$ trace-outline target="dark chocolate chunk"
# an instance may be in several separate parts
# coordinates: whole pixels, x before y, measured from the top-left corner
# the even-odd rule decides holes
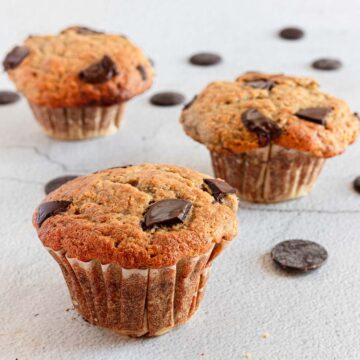
[[[150,102],[154,105],[161,106],[171,106],[178,105],[184,102],[185,101],[185,97],[181,94],[176,92],[172,92],[170,91],[168,92],[164,92],[158,93],[154,95],[150,98]]]
[[[340,61],[336,59],[324,58],[316,60],[312,63],[312,67],[319,70],[335,70],[339,69],[342,65],[341,61]]]
[[[296,40],[300,39],[304,36],[304,32],[302,29],[294,27],[283,28],[279,33],[279,36],[284,39],[289,40]]]
[[[68,175],[64,176],[58,177],[46,183],[45,188],[44,187],[45,194],[49,194],[51,192],[55,190],[64,184],[78,177],[80,175]]]
[[[79,73],[79,78],[83,81],[88,83],[95,84],[102,83],[109,80],[118,74],[118,71],[116,65],[109,56],[105,55],[100,61],[91,65]]]
[[[192,206],[191,202],[179,199],[168,199],[166,200],[161,200],[151,205],[146,211],[144,217],[144,228],[149,229],[155,226],[170,226],[184,222]]]
[[[360,122],[360,115],[356,112],[354,112],[353,114]]]
[[[276,84],[274,81],[270,80],[259,79],[259,80],[248,81],[246,82],[245,83],[246,86],[249,86],[253,88],[260,89],[268,90],[270,91]]]
[[[183,110],[185,110],[191,107],[192,103],[193,104],[197,97],[197,95],[195,95],[191,101],[184,105]]]
[[[59,201],[52,201],[41,204],[38,209],[37,219],[37,223],[40,227],[44,221],[50,217],[55,215],[66,211],[70,205],[72,203],[69,201],[65,201],[61,200]]]
[[[261,147],[264,147],[270,144],[271,140],[278,138],[282,134],[282,130],[277,123],[263,115],[263,114],[256,109],[249,109],[242,114],[242,121],[245,127],[250,131],[256,133],[258,138],[258,142]]]
[[[356,192],[357,191],[359,194],[360,192],[360,176],[356,178],[353,183],[353,186]]]
[[[321,125],[326,126],[326,118],[328,114],[332,111],[332,108],[328,107],[319,107],[317,108],[309,108],[301,109],[297,112],[294,114],[298,117],[304,120],[305,120]]]
[[[19,65],[20,65],[23,60],[28,56],[30,52],[28,48],[24,46],[16,46],[7,54],[3,62],[3,66],[5,71],[7,71],[15,68]]]
[[[217,54],[213,53],[203,52],[205,53],[199,53],[195,54],[190,57],[189,62],[194,65],[203,66],[208,66],[215,65],[221,62],[222,60],[221,56]]]
[[[236,193],[236,190],[226,182],[222,180],[216,179],[204,179],[204,183],[207,185],[210,190],[210,191],[214,198],[217,202],[221,202],[223,199],[227,194]]]
[[[20,98],[19,94],[15,92],[11,91],[0,91],[0,105],[1,105],[11,104],[16,102],[21,99]]]
[[[287,240],[278,244],[272,249],[271,254],[272,259],[283,268],[291,270],[296,270],[306,272],[320,267],[328,258],[328,253],[324,247],[312,241],[298,240]]]
[[[82,26],[76,26],[74,28],[78,34],[85,35],[100,34],[104,34],[104,32],[95,30],[91,28]]]
[[[136,68],[140,74],[143,81],[145,81],[147,78],[147,74],[145,69],[143,65],[141,65],[141,64],[136,67]]]

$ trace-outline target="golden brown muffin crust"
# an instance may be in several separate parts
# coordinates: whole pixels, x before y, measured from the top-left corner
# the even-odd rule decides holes
[[[308,152],[317,157],[330,157],[342,153],[348,145],[354,142],[359,132],[359,120],[351,111],[345,102],[320,91],[317,83],[313,79],[296,77],[249,72],[238,78],[233,82],[214,82],[208,85],[189,107],[185,108],[182,114],[181,119],[185,132],[195,140],[204,144],[212,151],[223,153],[239,153],[260,147],[256,134],[246,129],[241,118],[243,113],[249,109],[256,109],[276,123],[282,130],[282,135],[272,141],[274,143],[287,148]],[[333,108],[326,118],[326,126],[321,125],[300,119],[294,114],[302,108],[327,107]],[[274,86],[270,89],[260,89],[249,86],[247,82],[257,80],[269,80],[274,82]]]
[[[66,184],[48,195],[43,202],[59,200],[71,201],[69,208],[64,212],[48,218],[39,226],[36,221],[38,208],[33,215],[33,223],[43,244],[55,251],[64,249],[69,257],[74,257],[82,261],[97,259],[103,264],[117,263],[126,268],[161,267],[173,265],[182,258],[206,253],[215,244],[225,240],[230,241],[237,233],[237,199],[235,194],[228,194],[221,203],[215,201],[213,195],[204,189],[204,178],[210,177],[189,169],[168,165],[145,164],[137,166],[104,170],[91,175],[80,177]],[[192,202],[192,208],[184,223],[168,227],[162,227],[145,230],[141,226],[145,212],[152,203],[165,199],[183,199]]]
[[[152,66],[141,50],[123,36],[115,34],[98,33],[84,27],[71,27],[54,36],[32,36],[26,39],[23,45],[31,51],[17,67],[8,70],[9,77],[13,80],[18,90],[24,94],[28,100],[37,105],[51,107],[75,107],[91,105],[110,105],[125,101],[143,92],[152,85],[154,73]],[[91,65],[100,61],[104,56],[108,56],[115,63],[118,73],[109,80],[98,84],[87,83],[79,78],[79,73]]]

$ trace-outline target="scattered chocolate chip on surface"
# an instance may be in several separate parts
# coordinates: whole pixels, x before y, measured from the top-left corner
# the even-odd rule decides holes
[[[55,178],[47,183],[46,184],[44,188],[45,194],[49,194],[51,192],[55,190],[64,184],[80,176],[78,175],[65,175],[67,176],[62,176]]]
[[[356,178],[353,183],[353,186],[356,192],[358,192],[360,195],[360,176]]]
[[[7,54],[3,62],[3,66],[5,71],[7,71],[15,68],[19,65],[20,65],[23,60],[28,56],[30,52],[28,48],[24,46],[16,46]]]
[[[237,193],[236,192],[236,190],[226,182],[222,180],[216,179],[204,179],[204,182],[210,190],[210,192],[213,196],[214,198],[217,202],[221,202],[227,194]]]
[[[185,110],[191,107],[194,102],[197,98],[197,95],[195,95],[192,100],[184,105],[183,110]]]
[[[324,126],[326,126],[326,119],[327,115],[333,110],[329,107],[320,107],[316,108],[309,108],[301,109],[297,112],[294,114],[298,117],[304,120],[308,121]]]
[[[172,106],[181,104],[185,101],[185,97],[181,94],[176,92],[172,92],[171,91],[167,92],[163,92],[155,94],[150,98],[150,102],[154,105],[161,106]]]
[[[69,201],[61,200],[59,201],[52,201],[41,204],[38,208],[37,220],[36,220],[38,225],[41,226],[44,221],[50,217],[55,215],[66,211],[70,205],[72,203]]]
[[[189,62],[194,65],[201,66],[208,66],[215,65],[221,62],[222,60],[221,56],[217,54],[208,52],[202,52],[204,53],[199,53],[195,54],[190,57]]]
[[[145,69],[144,66],[142,66],[141,64],[136,67],[136,68],[138,72],[139,72],[142,79],[144,82],[147,78],[147,74]]]
[[[0,105],[5,105],[14,103],[20,100],[20,96],[18,93],[11,91],[0,91]]]
[[[258,142],[261,147],[264,147],[270,144],[271,140],[273,140],[281,136],[282,132],[281,128],[279,127],[277,123],[263,115],[263,114],[256,109],[249,109],[242,114],[242,121],[245,127],[250,131],[255,133],[258,138]]]
[[[257,80],[249,81],[245,82],[245,85],[257,89],[269,90],[270,91],[276,84],[275,82],[271,80],[266,80],[261,79]]]
[[[327,250],[322,246],[315,242],[304,240],[288,240],[278,243],[271,251],[271,257],[275,262],[285,269],[307,272],[319,268],[327,260],[328,256]]]
[[[102,83],[109,80],[115,76],[119,73],[117,69],[116,65],[109,56],[105,55],[100,61],[91,65],[79,73],[79,77],[82,81],[93,84],[97,84]]]
[[[145,229],[150,229],[156,226],[170,226],[184,222],[192,206],[191,202],[179,199],[167,199],[165,200],[161,200],[151,205],[146,211],[144,217],[144,221],[143,225]]]
[[[325,71],[332,70],[336,70],[342,67],[342,62],[336,59],[327,58],[323,58],[317,60],[312,63],[312,67],[319,70],[327,70]]]
[[[95,30],[91,28],[82,26],[77,26],[75,27],[74,27],[77,33],[83,35],[103,34],[104,34],[104,32]]]
[[[304,32],[302,29],[295,27],[288,27],[279,31],[279,35],[282,39],[291,40],[298,40],[304,37]]]

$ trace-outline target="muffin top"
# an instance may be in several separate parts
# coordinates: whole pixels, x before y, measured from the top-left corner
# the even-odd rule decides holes
[[[69,257],[84,261],[98,259],[102,264],[117,263],[126,268],[142,268],[171,266],[184,257],[195,256],[205,253],[216,243],[220,243],[224,240],[230,241],[237,233],[237,199],[234,189],[222,180],[214,179],[208,176],[189,169],[168,165],[143,164],[143,165],[108,169],[72,180],[48,195],[33,214],[33,223],[43,244],[55,251],[64,249]]]
[[[201,94],[195,98],[193,102],[185,106],[181,119],[185,132],[195,140],[204,144],[212,151],[223,153],[239,153],[267,146],[272,142],[286,148],[307,152],[317,157],[331,157],[343,152],[347,146],[355,141],[359,131],[359,119],[349,108],[347,104],[343,101],[320,91],[318,83],[312,79],[259,73],[255,72],[249,72],[231,82],[220,81],[209,84]]]
[[[36,105],[51,107],[75,107],[93,105],[110,105],[125,101],[143,92],[152,85],[154,73],[150,63],[141,50],[126,38],[118,34],[107,34],[83,27],[71,27],[54,36],[31,36],[27,38],[22,46],[17,46],[8,53],[3,62],[4,68],[14,82],[18,90],[24,94],[26,98]]]

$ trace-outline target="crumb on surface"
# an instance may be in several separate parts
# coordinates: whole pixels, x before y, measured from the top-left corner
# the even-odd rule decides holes
[[[244,354],[244,358],[247,359],[252,359],[252,353],[250,352],[245,352]]]
[[[268,339],[270,337],[270,333],[266,332],[264,332],[261,334],[261,338],[264,339]]]

